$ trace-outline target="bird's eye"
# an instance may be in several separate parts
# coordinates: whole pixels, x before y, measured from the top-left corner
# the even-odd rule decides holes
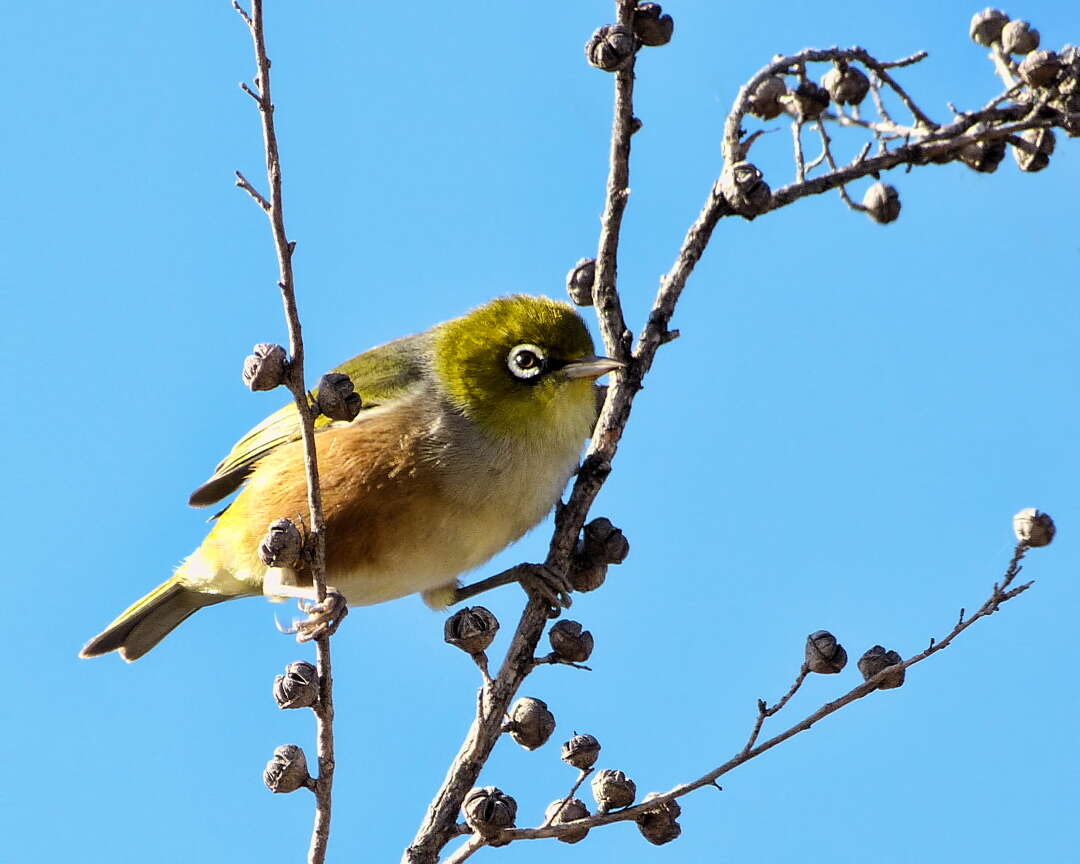
[[[514,377],[526,381],[535,380],[544,369],[545,355],[542,349],[532,344],[521,344],[512,348],[507,356],[507,365]]]

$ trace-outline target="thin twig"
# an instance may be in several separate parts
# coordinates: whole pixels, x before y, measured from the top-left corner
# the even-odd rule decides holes
[[[1015,65],[1009,56],[1005,54],[1000,42],[996,41],[992,45],[989,56],[994,65],[996,72],[1006,87],[1012,89],[1021,83],[1015,73]]]
[[[796,178],[797,182],[803,182],[806,178],[806,172],[807,170],[802,146],[801,133],[803,121],[799,119],[794,119],[791,125],[793,141],[793,147],[796,166]]]
[[[287,237],[283,207],[281,163],[275,127],[270,74],[271,64],[266,51],[262,0],[252,0],[252,11],[250,15],[234,0],[233,5],[248,27],[253,43],[257,67],[255,82],[259,92],[255,97],[261,116],[270,198],[261,198],[239,173],[240,185],[254,197],[269,217],[279,266],[279,284],[288,327],[291,359],[288,368],[287,385],[294,398],[300,418],[308,488],[308,504],[311,524],[308,539],[311,556],[310,570],[317,600],[322,603],[326,598],[325,565],[325,526],[314,434],[314,413],[310,407],[304,376],[304,350],[301,325],[296,302],[292,262],[295,246]],[[314,782],[316,811],[308,857],[309,864],[322,864],[325,860],[329,836],[332,808],[332,788],[335,765],[333,727],[334,714],[332,669],[329,635],[316,639],[317,668],[319,677],[319,699],[315,706],[319,777]]]
[[[764,700],[758,700],[758,716],[749,739],[744,748],[744,753],[752,749],[757,740],[765,720],[781,711],[798,691],[808,676],[810,671],[809,666],[804,662],[799,674],[788,691],[777,703],[770,707]]]
[[[615,74],[614,113],[610,143],[609,172],[606,189],[606,197],[597,254],[593,295],[606,352],[614,359],[625,361],[629,353],[631,336],[625,324],[619,295],[616,288],[618,264],[617,257],[622,218],[630,195],[629,174],[631,139],[636,129],[633,107],[634,70],[636,61],[632,59],[628,65]],[[638,0],[616,0],[617,22],[632,32],[634,12]]]
[[[269,212],[271,208],[271,204],[250,182],[239,170],[234,172],[237,178],[236,185],[248,192],[248,193],[264,211]]]
[[[543,827],[550,826],[574,796],[585,780],[593,772],[593,768],[580,770],[579,775],[568,793],[562,800],[558,807],[552,811],[543,824]]]
[[[1022,543],[1016,546],[1002,582],[994,585],[990,596],[975,614],[966,620],[962,618],[943,639],[902,663],[887,667],[838,698],[826,703],[797,723],[761,744],[744,748],[726,762],[693,781],[682,784],[665,793],[633,806],[604,814],[597,814],[567,825],[547,825],[536,828],[518,828],[505,830],[494,839],[501,843],[527,839],[541,839],[621,821],[636,820],[649,811],[702,787],[715,785],[718,778],[794,736],[809,729],[816,723],[846,706],[874,692],[885,679],[895,674],[898,668],[908,669],[949,646],[953,640],[977,621],[996,612],[1002,604],[1026,591],[1034,583],[1030,582],[1010,587],[1021,570],[1020,563],[1029,547]],[[773,714],[780,710],[802,682],[801,672],[788,695],[774,706]],[[760,709],[757,728],[763,719]]]
[[[544,566],[565,573],[589,509],[608,475],[636,396],[660,346],[670,341],[670,323],[680,296],[720,219],[737,213],[724,199],[717,182],[687,233],[671,270],[663,276],[646,323],[632,349],[621,355],[625,334],[621,308],[597,303],[607,350],[627,363],[611,383],[589,447],[566,504],[556,508],[555,527]],[[866,146],[850,164],[824,175],[774,190],[770,209],[780,208],[799,198],[837,188],[853,180],[903,165],[919,165],[954,153],[971,141],[1000,139],[1027,129],[1054,125],[1019,107],[993,108],[984,118],[1002,125],[969,133],[978,118],[964,117],[939,128],[883,70],[909,65],[927,56],[922,52],[892,63],[879,62],[861,48],[809,50],[775,60],[741,88],[725,124],[723,144],[724,163],[739,162],[753,136],[745,141],[742,126],[752,93],[764,78],[813,62],[845,60],[864,63],[905,102],[918,124],[902,146],[869,159]],[[482,706],[402,861],[406,864],[434,864],[445,844],[458,835],[456,820],[463,798],[474,784],[500,734],[504,713],[523,680],[535,667],[535,650],[547,622],[547,603],[537,596],[529,598],[499,672],[483,692]],[[632,131],[632,74],[619,76],[616,83],[616,120],[613,127],[612,169],[602,231],[612,259],[594,285],[594,298],[610,290],[617,301],[615,260],[619,223],[625,205],[629,173],[622,161],[629,159],[629,135]],[[715,785],[716,778],[877,688],[883,677],[876,677],[815,712],[802,723],[740,754],[708,775],[646,804],[573,823],[575,828],[634,818],[670,799],[705,785]],[[496,839],[505,841],[557,835],[565,828],[550,825],[539,829],[510,829]],[[458,864],[490,841],[473,838],[447,860]],[[971,621],[904,665],[911,665],[946,646]],[[621,23],[636,5],[628,0],[616,0]],[[998,599],[1006,601],[1027,588],[1021,585]]]
[[[487,841],[480,835],[474,834],[469,840],[456,850],[454,853],[444,860],[443,864],[460,864],[469,858],[483,847],[487,845]]]
[[[816,127],[822,140],[823,153],[832,171],[837,171],[838,167],[832,154],[831,149],[831,139],[821,119],[816,119]],[[866,212],[867,208],[851,199],[846,189],[846,186],[842,184],[838,188],[839,193],[843,201],[850,209],[861,212]]]

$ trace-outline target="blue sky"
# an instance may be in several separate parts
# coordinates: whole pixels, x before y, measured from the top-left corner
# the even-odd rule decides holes
[[[601,591],[577,598],[571,614],[596,635],[593,672],[541,668],[521,692],[549,702],[559,724],[551,743],[532,754],[502,740],[482,777],[518,798],[521,824],[533,824],[573,780],[557,749],[576,729],[602,740],[601,766],[626,770],[644,793],[699,776],[743,746],[759,697],[778,698],[798,669],[806,633],[828,627],[855,657],[877,642],[910,656],[984,599],[1010,557],[1012,513],[1036,505],[1057,518],[1059,539],[1027,560],[1036,588],[910,674],[906,686],[863,701],[684,801],[683,838],[657,850],[623,824],[571,846],[527,842],[477,856],[519,863],[551,860],[880,862],[1063,860],[1074,848],[1076,665],[1078,432],[1076,340],[1080,147],[1061,138],[1048,171],[1022,176],[1009,157],[992,177],[953,164],[893,176],[905,206],[899,223],[882,228],[824,195],[751,223],[726,219],[692,279],[675,321],[684,337],[661,350],[596,510],[624,528],[634,550]],[[313,745],[310,717],[274,708],[272,676],[308,653],[273,629],[274,606],[251,600],[203,611],[140,663],[76,660],[80,645],[199,544],[206,514],[184,505],[238,435],[283,401],[279,393],[249,395],[239,383],[240,362],[255,341],[285,341],[270,239],[262,214],[230,183],[234,168],[259,177],[262,156],[257,114],[235,84],[253,71],[248,37],[227,2],[71,4],[45,0],[8,8],[0,38],[7,132],[3,137],[3,373],[10,411],[2,466],[9,526],[9,707],[0,715],[11,779],[0,794],[5,861],[298,861],[310,833],[311,796],[270,796],[259,774],[277,744]],[[307,4],[269,2],[269,37],[300,301],[312,375],[369,346],[421,329],[510,290],[561,297],[565,270],[595,248],[604,185],[612,78],[584,65],[581,44],[613,15],[609,3]],[[902,79],[934,118],[981,105],[1000,89],[982,50],[966,38],[973,3],[769,3],[768,10],[689,0],[675,5],[676,39],[640,57],[632,187],[619,268],[625,305],[635,330],[718,170],[721,124],[738,86],[778,52],[857,42],[885,59],[930,50]],[[339,748],[332,861],[398,860],[469,724],[478,676],[466,658],[442,643],[442,617],[412,598],[355,611],[335,641]],[[1030,0],[1007,11],[1030,18],[1051,47],[1080,40],[1080,19],[1060,0]],[[813,679],[768,729],[778,730],[857,682],[853,662],[842,676]],[[779,122],[754,152],[775,187],[792,177],[787,126]],[[542,557],[548,532],[541,527],[484,570]],[[509,586],[484,601],[511,631],[523,595]],[[842,154],[860,146],[838,133]]]

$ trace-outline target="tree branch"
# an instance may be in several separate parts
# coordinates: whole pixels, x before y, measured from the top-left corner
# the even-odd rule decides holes
[[[566,504],[558,508],[545,566],[565,573],[589,509],[609,473],[636,396],[659,348],[675,336],[669,325],[679,299],[719,220],[738,212],[723,196],[721,180],[715,183],[685,237],[671,269],[662,278],[645,325],[634,345],[628,340],[617,288],[617,255],[620,226],[629,191],[630,137],[638,126],[632,107],[633,63],[616,73],[615,106],[606,201],[592,293],[607,351],[627,364],[613,376],[590,444]],[[757,86],[774,74],[796,74],[811,62],[860,62],[876,76],[871,85],[883,123],[871,124],[843,113],[823,118],[871,130],[882,148],[878,155],[868,159],[869,142],[851,163],[838,168],[824,124],[817,122],[824,150],[812,167],[828,161],[830,173],[809,179],[796,127],[797,181],[766,196],[763,211],[778,209],[806,196],[838,187],[849,206],[859,209],[842,188],[850,181],[900,166],[956,159],[961,148],[974,143],[1007,139],[1025,130],[1057,125],[1061,120],[1025,103],[998,107],[1013,91],[995,99],[979,112],[961,115],[946,125],[935,124],[888,72],[923,60],[925,51],[893,62],[881,62],[859,47],[847,49],[808,50],[780,58],[762,69],[739,92],[725,124],[722,149],[727,166],[743,160],[757,133],[745,138],[742,124]],[[480,691],[476,718],[403,860],[407,864],[433,864],[448,841],[460,834],[456,820],[464,796],[473,787],[502,730],[504,713],[522,681],[535,667],[535,650],[547,621],[547,603],[533,596],[526,606],[497,676]],[[764,743],[757,742],[765,721],[787,705],[810,671],[804,667],[786,695],[771,708],[762,702],[748,743],[731,759],[700,778],[636,806],[563,824],[530,829],[506,829],[494,837],[473,836],[447,860],[458,864],[484,845],[576,833],[582,829],[640,817],[718,778],[874,690],[898,669],[893,665]],[[1009,588],[1027,547],[1019,545],[1004,580],[974,617],[960,621],[942,641],[899,665],[903,670],[939,652],[977,619],[991,614],[1004,602],[1022,593],[1031,583]],[[914,118],[914,126],[901,126],[889,118],[879,92],[883,86],[892,90]],[[620,24],[632,29],[635,1],[615,0]],[[887,141],[900,138],[906,143],[890,151]],[[514,568],[485,581],[505,581]]]
[[[245,85],[244,89],[255,98],[261,117],[270,196],[268,201],[237,171],[238,185],[245,189],[268,215],[279,266],[279,285],[288,328],[291,359],[288,367],[286,383],[294,398],[300,419],[308,488],[310,569],[317,599],[320,603],[326,599],[325,565],[325,526],[314,434],[315,413],[310,405],[305,384],[302,330],[296,303],[292,259],[295,246],[287,237],[283,207],[281,162],[275,127],[270,74],[271,63],[266,52],[263,9],[263,0],[253,0],[250,15],[234,0],[232,4],[247,26],[252,38],[257,68],[256,93]],[[308,856],[309,864],[323,864],[328,845],[332,808],[332,788],[335,765],[333,723],[334,714],[332,669],[329,634],[316,638],[317,668],[319,679],[319,700],[313,708],[315,715],[319,775],[313,784],[316,812]]]
[[[809,729],[817,722],[877,690],[882,682],[896,674],[898,668],[907,669],[943,650],[957,637],[977,621],[993,614],[1002,604],[1026,591],[1034,583],[1030,582],[1010,587],[1021,570],[1020,563],[1029,548],[1023,541],[1016,546],[1001,584],[995,583],[989,597],[975,614],[965,620],[963,616],[940,642],[931,641],[929,647],[902,663],[886,667],[873,676],[836,699],[826,703],[797,723],[763,743],[753,746],[765,716],[777,713],[798,689],[805,677],[804,670],[787,695],[772,709],[761,709],[749,743],[733,757],[695,780],[679,785],[665,793],[633,806],[567,823],[530,828],[505,829],[498,836],[487,840],[502,844],[519,840],[555,837],[618,822],[639,819],[664,804],[705,786],[715,785],[718,778],[796,735]]]

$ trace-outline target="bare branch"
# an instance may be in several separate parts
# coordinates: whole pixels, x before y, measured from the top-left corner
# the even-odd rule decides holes
[[[631,335],[627,330],[616,285],[617,277],[617,256],[622,217],[630,195],[629,180],[629,164],[632,136],[639,126],[635,121],[633,110],[633,95],[635,60],[631,60],[629,64],[615,74],[614,116],[610,144],[610,164],[606,192],[606,200],[597,255],[593,295],[606,352],[614,359],[625,360],[629,354]],[[632,31],[636,0],[617,0],[616,7],[619,24]]]
[[[252,196],[269,217],[279,266],[279,284],[289,332],[291,360],[288,369],[287,385],[293,395],[300,419],[308,487],[308,502],[311,525],[308,540],[311,556],[310,570],[317,599],[321,604],[327,597],[325,578],[325,525],[314,436],[315,413],[310,406],[304,375],[304,349],[301,326],[295,296],[292,257],[295,246],[287,237],[283,208],[281,163],[274,121],[269,60],[265,45],[263,0],[252,0],[251,16],[234,0],[233,5],[248,26],[252,39],[258,72],[256,79],[260,92],[257,96],[245,83],[242,88],[255,98],[261,115],[270,198],[267,202],[238,171],[238,184]],[[315,707],[319,776],[314,782],[316,812],[308,859],[311,864],[322,864],[325,860],[330,828],[333,778],[335,766],[333,727],[333,686],[329,634],[316,639],[319,699]]]
[[[786,696],[771,709],[759,706],[759,716],[748,745],[726,762],[693,781],[680,785],[665,793],[630,807],[562,825],[546,825],[536,828],[517,828],[504,830],[495,840],[500,843],[557,836],[621,821],[635,820],[666,802],[683,796],[699,788],[715,785],[718,778],[801,732],[844,707],[876,691],[881,683],[900,668],[908,669],[949,646],[953,640],[977,621],[995,613],[1002,604],[1026,591],[1033,582],[1010,587],[1021,570],[1020,563],[1029,547],[1023,541],[1017,545],[1001,583],[994,585],[990,596],[975,614],[965,621],[962,617],[942,641],[932,642],[927,649],[899,664],[887,667],[838,698],[826,703],[791,727],[760,744],[753,746],[764,718],[778,712],[800,687],[808,671],[805,667]]]
[[[660,346],[671,340],[670,322],[682,292],[720,219],[737,213],[722,195],[719,181],[712,187],[669,272],[662,278],[647,321],[635,345],[630,348],[616,288],[619,227],[628,197],[630,138],[636,126],[632,105],[633,66],[617,73],[610,173],[593,292],[607,351],[628,364],[613,377],[591,443],[566,504],[556,509],[555,526],[544,567],[565,573],[587,513],[607,477],[636,396]],[[809,50],[775,60],[740,89],[724,127],[723,152],[727,165],[742,160],[760,131],[745,138],[742,123],[749,110],[749,97],[767,76],[804,74],[807,62],[860,62],[873,73],[873,87],[883,122],[870,123],[843,113],[825,119],[870,130],[883,151],[871,158],[869,142],[848,165],[838,166],[824,123],[817,122],[824,150],[813,167],[827,161],[831,170],[825,175],[809,179],[797,126],[794,131],[798,181],[771,193],[770,210],[788,205],[799,198],[837,188],[850,207],[861,209],[842,188],[851,181],[894,168],[954,159],[966,144],[1007,138],[1027,129],[1052,126],[1054,122],[1026,105],[998,107],[1005,97],[999,97],[978,113],[961,115],[945,126],[934,123],[887,71],[921,61],[925,51],[894,62],[880,62],[861,48]],[[432,864],[448,841],[459,834],[456,820],[463,798],[476,781],[503,728],[502,717],[523,679],[536,667],[535,650],[547,620],[547,602],[531,596],[496,678],[483,689],[475,720],[403,861],[407,864]],[[882,673],[821,708],[800,723],[762,743],[757,743],[764,721],[785,707],[800,687],[807,673],[804,669],[786,695],[773,707],[760,703],[759,714],[747,745],[732,759],[700,778],[639,806],[573,822],[573,827],[548,824],[536,829],[509,829],[493,839],[497,842],[557,836],[567,831],[635,818],[703,785],[715,785],[718,777],[876,689],[886,676]],[[912,114],[914,126],[898,125],[888,116],[879,90],[889,87]],[[947,646],[964,629],[993,609],[960,623],[946,638],[902,665],[905,669]],[[493,838],[473,837],[447,860],[462,862]],[[615,0],[620,24],[632,23],[634,1]],[[1005,590],[1011,578],[991,596],[998,605],[1027,589],[1027,585]],[[512,568],[479,584],[486,587],[515,579]],[[459,592],[461,600],[478,593],[467,587]],[[893,150],[887,146],[892,140],[903,141]]]
[[[264,211],[269,212],[271,208],[271,204],[265,198],[238,169],[234,172],[237,178],[236,185],[248,192],[248,193]]]

